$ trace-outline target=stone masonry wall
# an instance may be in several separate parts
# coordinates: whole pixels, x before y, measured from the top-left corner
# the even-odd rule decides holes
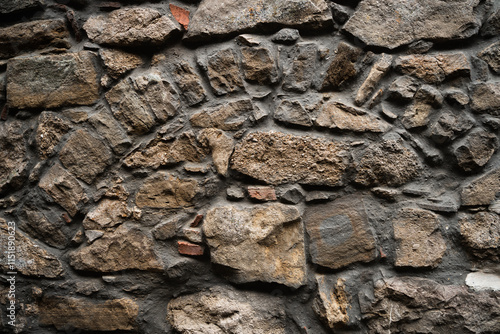
[[[500,161],[498,136],[500,125],[500,2],[496,0],[160,0],[0,0],[0,282],[0,333],[180,333],[185,334],[464,333],[500,333]]]

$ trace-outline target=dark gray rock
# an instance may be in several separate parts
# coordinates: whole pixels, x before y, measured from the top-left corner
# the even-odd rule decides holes
[[[287,54],[288,58],[284,63],[283,68],[284,79],[282,87],[284,91],[289,91],[302,93],[307,91],[311,85],[314,75],[314,71],[317,64],[317,58],[318,48],[316,43],[299,43]]]
[[[500,81],[490,81],[492,82],[480,83],[476,83],[471,86],[471,109],[476,112],[483,113],[487,113],[496,116],[500,116]]]
[[[236,55],[232,48],[227,48],[210,54],[207,58],[207,73],[210,83],[215,94],[220,96],[226,94],[236,92],[243,89],[243,82],[236,59]]]
[[[313,125],[313,121],[311,119],[311,115],[305,110],[300,101],[288,100],[282,100],[279,104],[274,114],[274,118],[278,121],[290,124],[298,125],[307,127],[311,127]]]
[[[199,76],[195,71],[186,61],[180,61],[175,63],[171,66],[174,79],[187,103],[191,106],[197,105],[205,100],[206,94],[205,90],[201,84],[201,81]]]
[[[32,10],[39,9],[44,3],[40,0],[20,0],[12,1],[8,0],[4,0],[0,2],[0,14],[11,14],[17,12],[27,11]]]
[[[18,122],[2,122],[0,125],[0,193],[3,193],[9,190],[15,190],[21,188],[28,175],[29,162],[27,152],[27,148],[25,140],[23,137],[24,131],[22,128],[22,124]]]
[[[500,74],[500,42],[497,42],[490,45],[484,49],[480,52],[479,52],[477,56],[485,61],[495,73]]]
[[[498,148],[498,140],[496,135],[482,130],[476,131],[470,134],[454,146],[454,154],[459,166],[465,171],[468,172],[475,171],[481,167],[485,166]]]
[[[131,140],[127,135],[125,131],[120,125],[112,116],[110,112],[103,106],[98,107],[98,112],[89,117],[89,121],[99,134],[105,138],[106,138],[111,147],[115,153],[119,154],[123,154],[132,144]]]
[[[271,37],[271,40],[276,43],[288,45],[290,44],[294,44],[300,37],[299,31],[297,29],[285,28],[283,29],[282,29]]]
[[[500,34],[500,9],[497,9],[487,20],[483,25],[480,32],[482,36],[492,37],[497,36]]]
[[[406,75],[397,78],[393,81],[389,87],[388,92],[389,90],[389,96],[395,100],[404,101],[410,101],[414,96],[419,87],[418,80],[412,77]]]
[[[471,129],[475,123],[473,119],[465,114],[459,113],[454,113],[450,111],[445,111],[433,124],[430,129],[431,133],[431,137],[433,141],[439,144],[449,143],[449,142],[454,140],[460,135]]]

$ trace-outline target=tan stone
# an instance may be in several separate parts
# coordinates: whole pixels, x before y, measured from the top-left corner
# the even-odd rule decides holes
[[[38,126],[36,131],[36,135],[35,139],[37,147],[37,150],[41,158],[45,160],[53,153],[55,146],[59,144],[61,138],[68,132],[71,127],[70,124],[62,119],[54,113],[50,112],[43,112],[39,117]]]
[[[213,128],[209,128],[201,131],[198,137],[198,141],[205,147],[207,147],[210,149],[213,161],[218,173],[226,177],[228,173],[229,160],[234,148],[234,140],[229,137],[222,131],[218,129]]]
[[[22,186],[28,175],[28,160],[26,143],[23,137],[22,122],[2,122],[0,125],[0,194],[10,189],[18,189]]]
[[[330,64],[325,77],[321,86],[321,91],[332,90],[338,90],[343,88],[343,85],[352,79],[357,75],[358,71],[355,65],[361,54],[361,49],[349,45],[343,42],[339,43],[335,52],[335,56]]]
[[[242,61],[242,67],[244,76],[246,80],[257,83],[261,85],[276,83],[279,78],[277,67],[274,57],[270,49],[263,47],[241,47]]]
[[[126,218],[129,218],[132,214],[132,212],[124,201],[116,200],[104,199],[92,210],[88,213],[83,221],[83,227],[87,230],[97,230],[113,228],[120,224],[122,224]]]
[[[401,56],[396,59],[395,63],[395,67],[404,74],[412,75],[429,83],[436,83],[441,82],[450,77],[457,76],[469,76],[471,69],[465,53],[455,53],[452,54],[413,55]]]
[[[359,106],[363,105],[369,97],[369,96],[374,90],[376,86],[385,75],[389,69],[390,69],[393,57],[392,55],[382,54],[378,61],[374,64],[369,73],[367,77],[358,90],[355,100],[355,104]]]
[[[461,195],[462,205],[468,206],[481,205],[488,205],[495,200],[495,196],[500,190],[500,167],[487,173],[471,182],[467,185],[462,188]]]
[[[198,104],[204,101],[206,97],[206,93],[201,83],[200,77],[190,64],[184,61],[180,61],[175,63],[171,67],[171,72],[177,85],[179,88],[182,95],[186,101],[189,106],[193,106]]]
[[[143,61],[141,57],[135,54],[115,49],[101,49],[99,53],[110,76],[115,79],[129,71],[143,64]]]
[[[498,260],[500,256],[500,217],[498,214],[491,212],[480,212],[474,215],[462,214],[459,221],[460,227],[460,232],[467,247],[470,248],[473,254],[481,258],[496,259]]]
[[[236,55],[233,49],[229,48],[214,52],[207,57],[207,73],[213,90],[216,95],[222,95],[238,91],[244,87],[237,62],[236,61]]]
[[[232,101],[210,108],[206,108],[202,111],[194,114],[190,119],[191,124],[195,127],[210,128],[218,128],[224,130],[238,130],[246,123],[251,122],[256,118],[256,114],[260,112],[258,107],[254,105],[252,101],[248,99],[241,99],[243,100]]]
[[[313,302],[313,309],[316,314],[330,329],[334,330],[347,324],[349,319],[347,311],[350,307],[345,289],[344,280],[339,278],[334,286],[330,286],[326,280],[326,276],[318,275],[316,278],[318,285],[318,293]]]

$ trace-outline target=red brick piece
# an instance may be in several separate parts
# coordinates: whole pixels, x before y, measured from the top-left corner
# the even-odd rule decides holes
[[[185,241],[178,241],[178,252],[181,254],[185,255],[198,256],[203,255],[204,251],[204,247],[200,245],[195,244]]]
[[[190,225],[190,227],[197,227],[202,220],[203,219],[203,215],[202,214],[198,214],[195,218],[193,222]]]
[[[63,213],[62,216],[63,220],[68,224],[72,222],[72,220],[67,213]]]
[[[275,190],[273,187],[265,186],[249,186],[248,189],[248,193],[251,198],[262,201],[273,201],[277,200]]]
[[[175,6],[177,5],[170,4],[169,6],[172,14],[177,21],[183,26],[185,30],[187,30],[189,22],[189,16],[190,12],[187,10],[181,7]]]

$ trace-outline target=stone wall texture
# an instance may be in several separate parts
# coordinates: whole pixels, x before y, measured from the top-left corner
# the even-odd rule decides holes
[[[500,1],[496,0],[47,0],[0,0],[0,333],[289,334],[364,333],[500,333]]]

